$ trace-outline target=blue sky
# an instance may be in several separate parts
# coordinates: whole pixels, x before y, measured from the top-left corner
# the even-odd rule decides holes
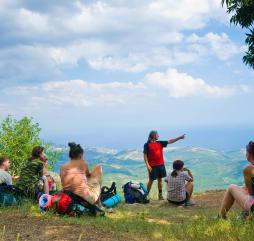
[[[190,138],[185,144],[202,145],[205,137],[214,140],[214,144],[209,140],[208,144],[215,148],[218,140],[205,135],[212,135],[216,128],[219,140],[224,135],[223,130],[228,129],[228,141],[233,139],[242,128],[246,134],[240,141],[251,139],[253,114],[251,107],[254,83],[254,71],[243,65],[241,59],[246,48],[244,44],[245,35],[242,29],[229,24],[229,18],[218,0],[200,0],[158,1],[142,0],[73,1],[65,0],[57,1],[1,0],[0,9],[0,119],[10,114],[17,118],[25,115],[34,117],[35,121],[39,122],[43,130],[42,134],[45,139],[63,144],[70,140],[75,140],[89,146],[105,146],[123,148],[142,146],[150,129],[159,129],[163,138],[187,132]]]

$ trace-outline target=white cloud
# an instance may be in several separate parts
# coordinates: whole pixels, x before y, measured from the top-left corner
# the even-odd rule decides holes
[[[205,35],[201,37],[195,34],[193,34],[189,37],[187,39],[187,43],[196,44],[197,44],[197,48],[199,46],[203,46],[207,48],[207,52],[214,55],[221,60],[226,60],[233,56],[234,55],[239,53],[242,52],[242,47],[238,46],[230,39],[228,35],[224,33],[220,34],[210,32]]]
[[[224,12],[217,0],[194,0],[166,1],[162,0],[154,1],[150,0],[130,1],[125,0],[119,1],[65,1],[50,3],[32,4],[27,1],[15,1],[11,4],[4,0],[0,8],[0,19],[3,27],[1,31],[2,35],[0,43],[7,44],[4,51],[8,53],[6,58],[0,53],[0,62],[3,67],[2,72],[6,80],[21,78],[25,80],[38,78],[37,69],[41,69],[41,72],[47,73],[52,78],[44,78],[45,80],[56,79],[60,73],[64,74],[66,65],[70,68],[77,66],[80,59],[84,60],[93,68],[97,70],[109,70],[113,71],[138,72],[146,71],[153,67],[169,67],[191,63],[209,51],[199,52],[205,48],[200,36],[195,48],[194,43],[186,43],[183,30],[193,31],[197,29],[204,28],[211,19],[220,20],[219,13]],[[209,36],[211,45],[208,50],[214,51],[216,56],[221,59],[228,58],[234,54],[232,50],[222,56],[220,52],[221,46],[230,39],[226,39],[219,44],[215,36]],[[31,62],[35,71],[26,71],[27,66],[31,66]],[[36,50],[31,54],[30,49]],[[10,62],[15,63],[10,66]],[[231,47],[235,47],[232,43]]]
[[[208,97],[229,97],[234,95],[239,92],[243,92],[247,91],[248,87],[245,89],[240,86],[236,87],[222,87],[206,83],[203,79],[199,78],[195,78],[185,73],[180,73],[175,69],[169,69],[164,73],[158,72],[152,73],[147,75],[147,83],[149,83],[153,89],[156,89],[160,91],[165,90],[168,94],[168,96],[176,98],[185,97],[199,96]]]
[[[235,95],[250,92],[249,86],[223,87],[206,83],[202,78],[195,78],[185,73],[181,73],[174,69],[169,69],[165,72],[155,72],[148,74],[143,81],[136,82],[117,82],[99,83],[82,80],[53,81],[31,86],[8,88],[1,92],[8,96],[14,96],[27,104],[21,105],[28,109],[53,109],[64,108],[71,106],[82,108],[97,107],[103,107],[133,105],[135,106],[148,101],[154,101],[160,97],[167,99],[172,98],[200,97],[205,98],[228,98]]]

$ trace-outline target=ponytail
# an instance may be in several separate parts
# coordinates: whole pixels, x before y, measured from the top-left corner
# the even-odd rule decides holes
[[[171,174],[172,177],[177,177],[178,173],[176,172],[179,171],[183,168],[184,164],[184,162],[180,160],[177,160],[173,162],[173,172]]]
[[[171,174],[172,177],[177,177],[177,175],[178,175],[176,170],[173,170]]]

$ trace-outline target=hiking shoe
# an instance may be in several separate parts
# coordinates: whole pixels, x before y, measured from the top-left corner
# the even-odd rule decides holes
[[[162,194],[159,194],[158,199],[159,200],[165,200]]]
[[[188,200],[185,205],[186,206],[192,206],[196,205],[196,202],[191,200]]]
[[[242,211],[238,217],[238,220],[245,221],[250,217],[250,213],[247,211]]]
[[[112,208],[108,208],[106,211],[109,213],[114,213],[114,209]]]

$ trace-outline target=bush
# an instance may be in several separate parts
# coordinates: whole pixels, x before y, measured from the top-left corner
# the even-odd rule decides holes
[[[45,153],[48,155],[50,168],[53,168],[54,165],[63,153],[61,150],[57,150],[51,145],[43,142],[43,141],[39,136],[41,129],[38,123],[34,123],[32,118],[24,117],[19,120],[14,119],[10,116],[6,117],[0,125],[0,155],[8,157],[11,161],[11,170],[10,170],[12,174],[19,175],[22,168],[24,166],[31,154],[33,147],[40,145],[45,147]]]

